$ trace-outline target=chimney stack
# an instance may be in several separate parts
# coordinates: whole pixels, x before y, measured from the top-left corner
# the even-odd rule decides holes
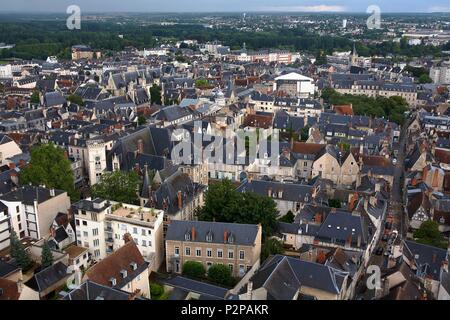
[[[145,153],[144,152],[144,144],[142,139],[139,139],[137,143],[137,150],[139,154]]]
[[[228,232],[225,230],[223,235],[224,239],[224,243],[226,243],[228,239]]]
[[[192,241],[195,241],[196,237],[196,231],[195,227],[192,227],[191,229],[191,233]]]
[[[183,192],[179,191],[177,193],[178,203],[178,207],[180,211],[182,208],[182,193]]]

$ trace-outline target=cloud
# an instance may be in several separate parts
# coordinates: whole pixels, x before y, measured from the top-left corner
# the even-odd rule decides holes
[[[433,6],[428,9],[428,12],[450,12],[450,7],[448,6]]]
[[[264,11],[268,11],[299,12],[342,12],[346,10],[347,9],[343,6],[337,5],[311,5],[307,6],[282,6],[264,7],[260,8],[260,10]]]

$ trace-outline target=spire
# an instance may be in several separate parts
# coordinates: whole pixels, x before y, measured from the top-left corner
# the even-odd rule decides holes
[[[142,190],[141,195],[142,198],[150,198],[151,195],[150,194],[149,188],[151,187],[151,183],[149,177],[147,164],[145,164],[144,167],[144,178]],[[148,192],[148,196],[147,194]]]

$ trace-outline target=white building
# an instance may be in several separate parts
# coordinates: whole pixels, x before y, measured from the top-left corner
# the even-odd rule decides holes
[[[12,68],[10,64],[6,64],[8,65],[0,65],[0,78],[12,78]]]
[[[288,74],[280,76],[276,78],[273,84],[273,91],[282,91],[289,95],[298,97],[303,98],[307,98],[315,95],[315,87],[313,79],[293,72]]]
[[[163,247],[163,211],[150,208],[145,208],[129,204],[120,204],[116,202],[99,199],[98,198],[93,200],[89,199],[81,200],[73,205],[76,221],[77,246],[82,246],[88,249],[94,260],[101,260],[125,244],[126,237],[132,237],[139,249],[145,260],[150,263],[149,268],[153,270],[157,270],[163,261],[164,248]]]
[[[65,191],[25,185],[18,189],[8,192],[0,197],[0,202],[7,207],[8,217],[11,228],[15,231],[19,238],[30,237],[34,239],[40,239],[49,236],[51,228],[55,218],[60,212],[65,213],[70,207],[70,199]],[[0,213],[0,229],[5,216],[5,210],[2,216]]]
[[[450,84],[450,63],[449,63],[436,67],[432,67],[430,70],[430,77],[432,80],[434,84]]]

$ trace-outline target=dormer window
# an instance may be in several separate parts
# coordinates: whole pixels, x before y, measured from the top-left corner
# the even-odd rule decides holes
[[[188,232],[186,232],[185,235],[185,239],[186,241],[190,241],[191,237],[190,233]]]
[[[108,280],[110,281],[112,286],[114,286],[118,283],[116,283],[116,278],[113,278],[113,277]]]
[[[127,276],[127,270],[124,269],[120,271],[121,274],[123,279],[125,279]]]
[[[232,244],[233,242],[234,244],[234,238],[233,234],[230,233],[228,237],[228,243]]]
[[[206,235],[206,241],[208,242],[212,242],[213,238],[212,232],[210,230]]]
[[[131,262],[133,263],[130,263],[131,268],[133,271],[137,270],[137,263],[135,262]]]

